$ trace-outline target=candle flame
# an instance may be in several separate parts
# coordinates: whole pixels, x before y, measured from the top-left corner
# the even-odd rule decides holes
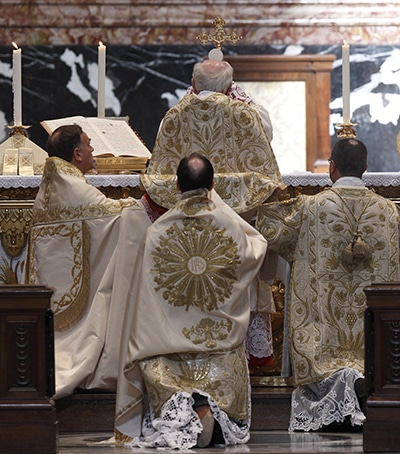
[[[98,45],[100,46],[103,46],[102,40],[101,42],[100,40]]]
[[[343,45],[348,45],[347,41],[345,40],[343,40]]]
[[[18,50],[18,45],[14,42],[12,42],[13,47],[17,50]]]

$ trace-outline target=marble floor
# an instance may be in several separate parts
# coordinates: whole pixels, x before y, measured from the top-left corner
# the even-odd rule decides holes
[[[193,453],[204,453],[235,453],[239,454],[246,453],[254,454],[277,453],[363,453],[363,440],[362,433],[302,433],[290,434],[285,431],[272,431],[264,432],[258,431],[252,433],[249,444],[224,448],[214,448],[194,449],[174,452],[195,454]],[[159,450],[152,449],[104,446],[96,444],[112,435],[104,433],[91,433],[87,434],[59,434],[59,454],[112,454],[131,454],[135,453],[146,454],[159,452]]]

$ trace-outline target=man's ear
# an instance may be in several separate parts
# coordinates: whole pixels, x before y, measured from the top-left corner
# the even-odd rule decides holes
[[[196,88],[194,79],[192,76],[191,80],[191,84],[194,92],[196,95],[198,92]]]
[[[82,161],[81,152],[79,147],[75,147],[73,151],[73,160],[76,162],[80,162]]]

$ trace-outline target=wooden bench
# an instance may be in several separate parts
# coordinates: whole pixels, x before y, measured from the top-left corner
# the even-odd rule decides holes
[[[0,413],[0,451],[6,453],[31,454],[52,454],[58,452],[58,430],[55,404],[51,397],[54,393],[54,341],[50,300],[53,291],[44,286],[0,285]]]
[[[373,284],[365,289],[367,300],[367,308],[365,316],[365,367],[367,386],[370,394],[366,406],[366,420],[363,432],[364,452],[399,452],[400,444],[400,283],[384,283],[382,284]]]

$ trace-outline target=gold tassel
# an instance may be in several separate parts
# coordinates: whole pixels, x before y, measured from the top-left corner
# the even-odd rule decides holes
[[[362,263],[368,262],[372,256],[372,252],[370,247],[363,239],[360,233],[358,231],[354,236],[352,242],[347,245],[342,252],[341,259],[343,263],[350,272],[354,271],[354,269]]]
[[[355,242],[353,238],[353,255],[355,260],[362,261],[366,261],[371,259],[372,255],[371,249],[368,244],[364,241],[359,233],[357,233],[355,237]]]

